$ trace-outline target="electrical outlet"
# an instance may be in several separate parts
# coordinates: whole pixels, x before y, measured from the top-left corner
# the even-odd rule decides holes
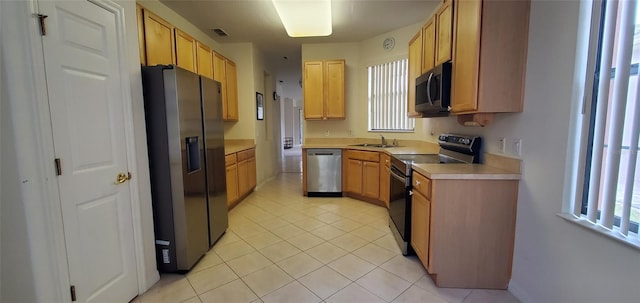
[[[513,142],[512,146],[513,150],[512,149],[513,154],[517,156],[521,156],[522,152],[522,140],[520,139],[514,139]]]
[[[325,134],[326,137],[327,135],[327,138],[330,134],[329,130],[327,130]]]
[[[501,153],[505,153],[506,149],[506,138],[504,137],[500,137],[498,142],[498,146],[499,150]]]

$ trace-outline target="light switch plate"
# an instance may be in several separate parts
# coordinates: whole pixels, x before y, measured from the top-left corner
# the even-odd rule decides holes
[[[500,137],[498,140],[498,146],[499,152],[504,153],[506,152],[506,138],[504,137]]]
[[[517,156],[521,156],[522,152],[522,140],[520,139],[514,139],[513,142],[512,146],[513,150],[512,149],[513,154]]]

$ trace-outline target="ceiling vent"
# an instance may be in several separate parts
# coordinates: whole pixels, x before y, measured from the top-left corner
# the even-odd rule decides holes
[[[217,34],[222,37],[227,37],[229,36],[223,29],[219,28],[214,28],[213,31]]]

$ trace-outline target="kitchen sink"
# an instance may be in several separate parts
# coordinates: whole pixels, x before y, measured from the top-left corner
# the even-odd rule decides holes
[[[380,144],[368,143],[361,143],[363,144],[359,144],[349,145],[351,146],[368,147],[386,148],[395,147],[401,147],[397,145],[394,145]]]

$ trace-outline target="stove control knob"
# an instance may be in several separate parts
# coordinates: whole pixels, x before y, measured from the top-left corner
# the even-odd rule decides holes
[[[461,143],[466,145],[470,144],[470,139],[466,138],[462,139],[461,138]]]

